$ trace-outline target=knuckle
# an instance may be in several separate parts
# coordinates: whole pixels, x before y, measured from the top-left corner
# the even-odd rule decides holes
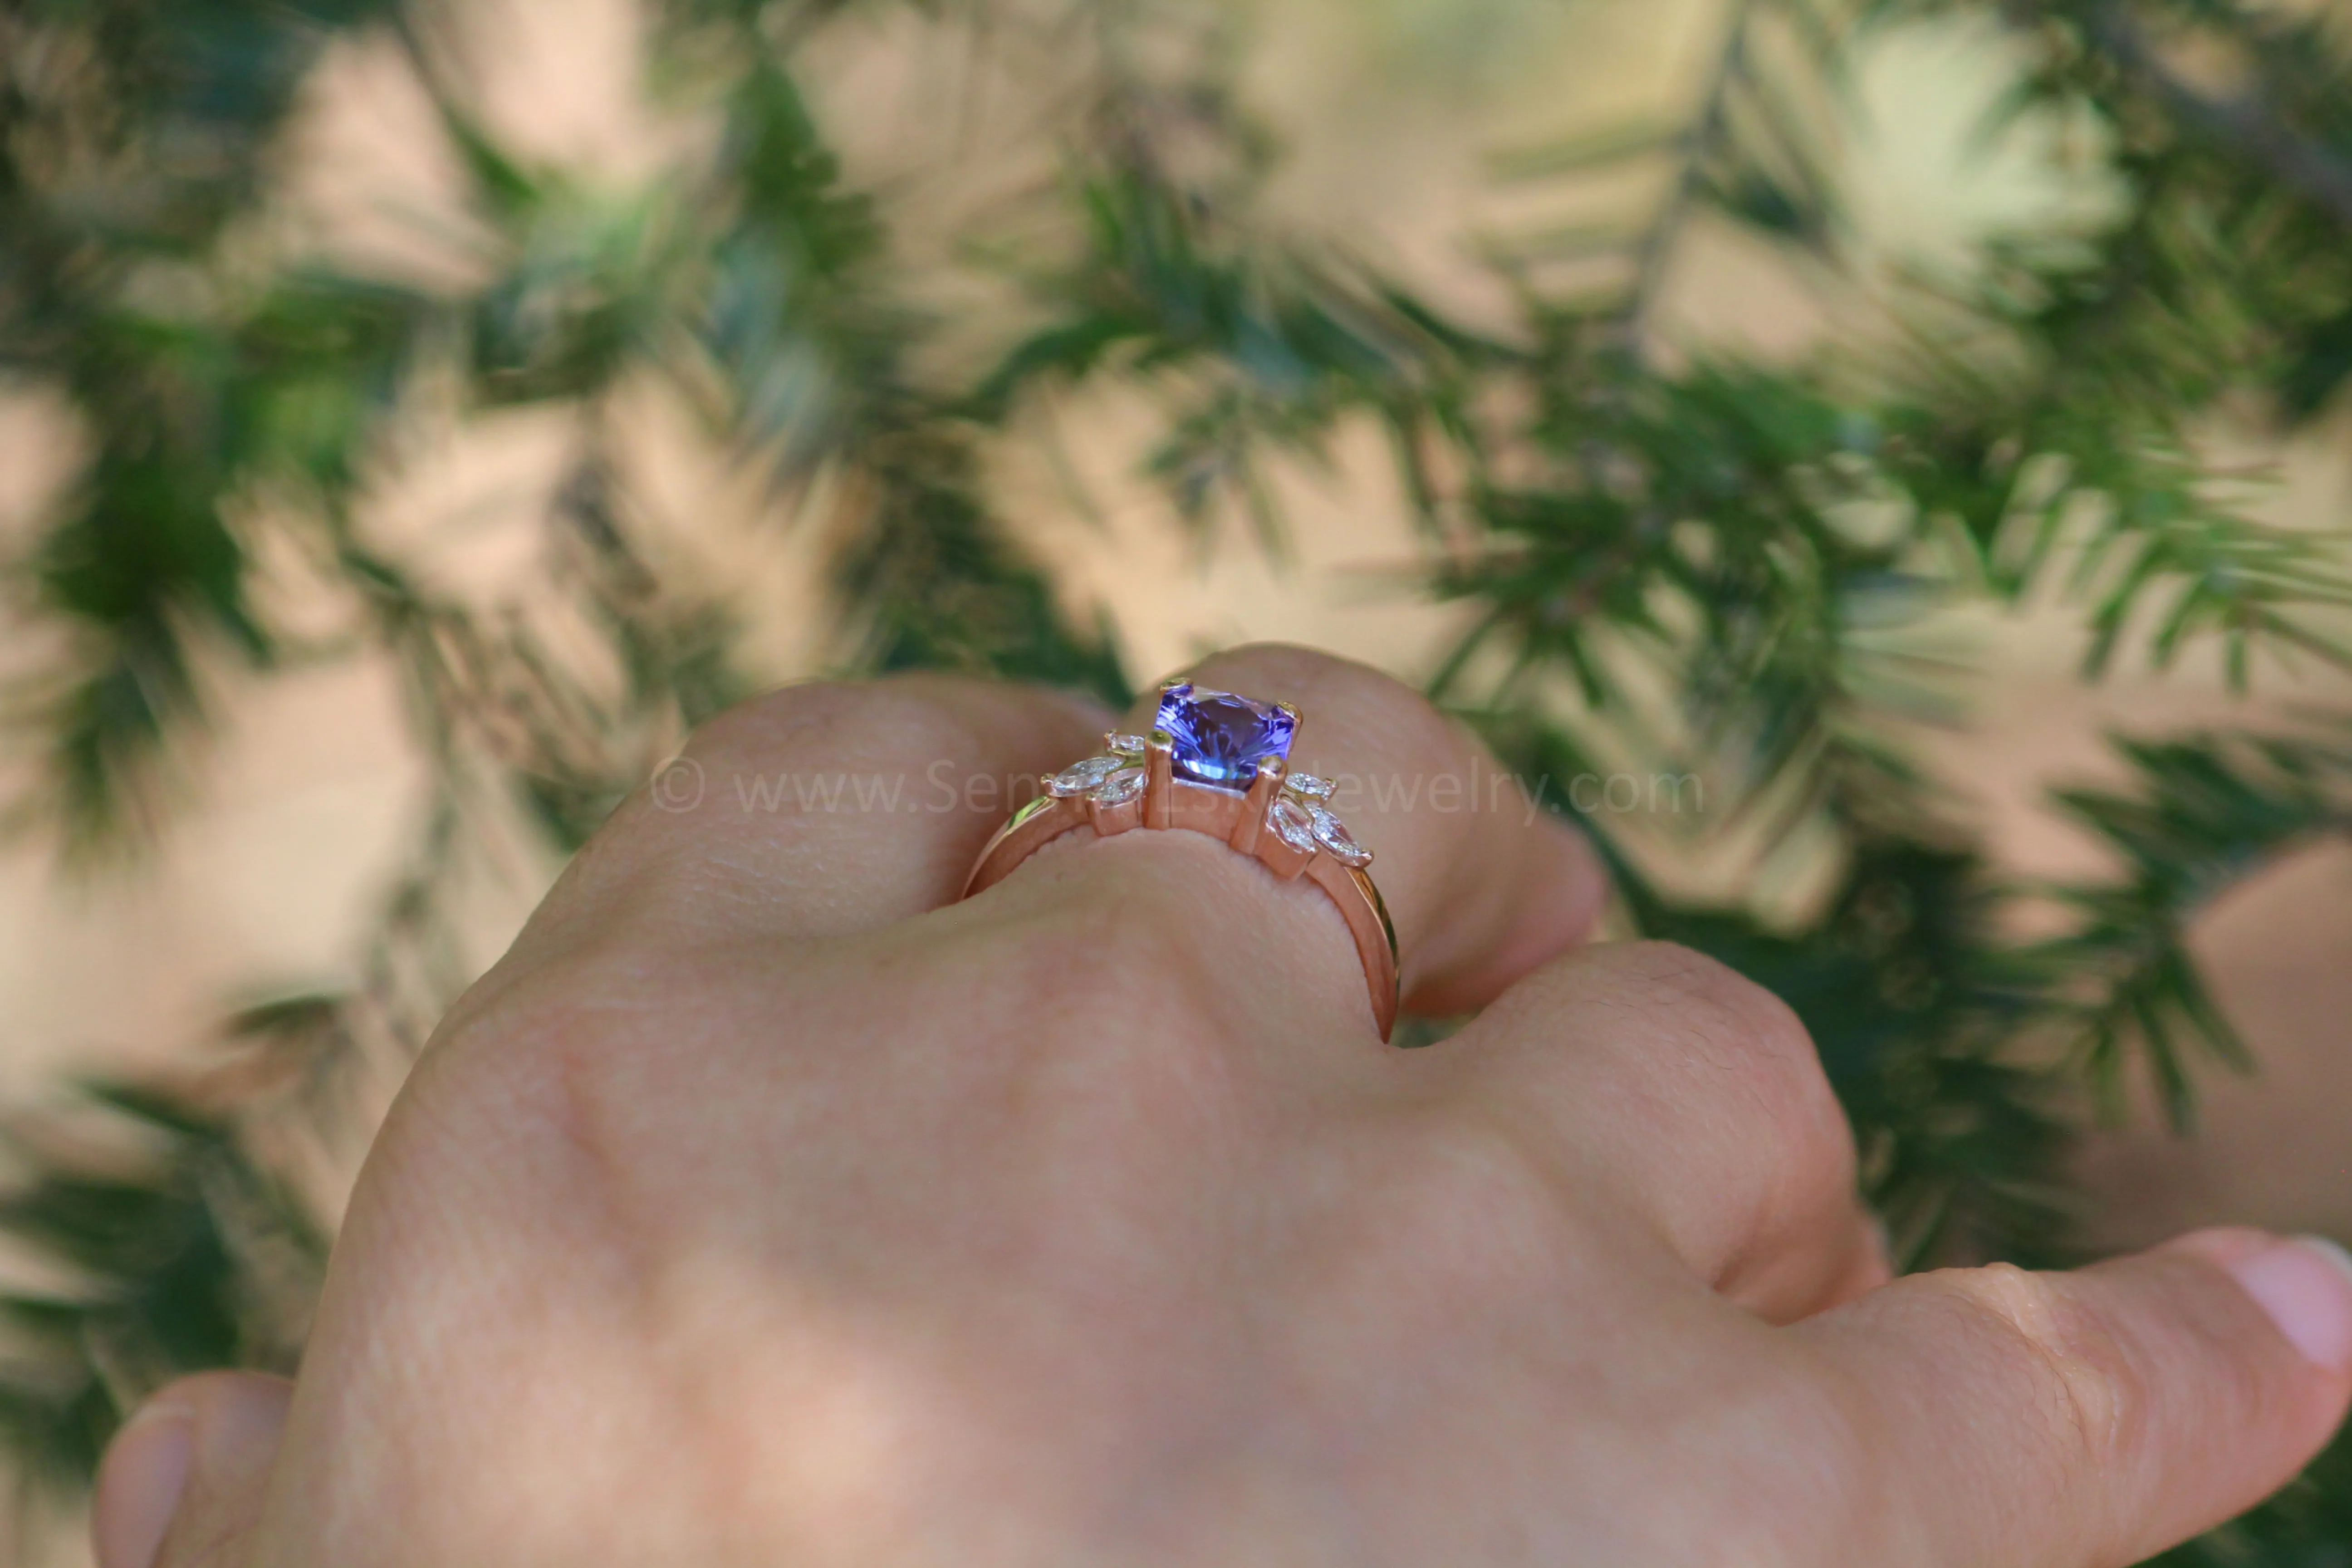
[[[2150,1381],[2127,1336],[2063,1277],[2033,1273],[2005,1263],[1954,1273],[1948,1282],[1948,1298],[1981,1338],[1989,1363],[2023,1369],[2010,1375],[2022,1381],[2023,1402],[2051,1458],[2069,1475],[2107,1463],[2144,1425],[2150,1404]]]
[[[1769,992],[1710,957],[1672,942],[1638,942],[1589,949],[1559,961],[1515,993],[1508,1005],[1637,1043],[1645,1068],[1669,1077],[1675,1101],[1687,1104],[1694,1094],[1713,1104],[1731,1096],[1739,1125],[1768,1131],[1795,1149],[1828,1154],[1825,1173],[1843,1179],[1852,1162],[1851,1136],[1810,1037],[1793,1011]],[[1521,1039],[1556,1037],[1559,1029],[1509,1030]]]
[[[1817,1072],[1819,1067],[1809,1037],[1793,1012],[1772,993],[1708,956],[1674,942],[1643,942],[1612,952],[1619,986],[1645,988],[1668,1003],[1688,1035],[1711,1051],[1775,1073]]]
[[[632,1156],[649,1100],[632,1075],[629,1052],[605,1016],[559,963],[508,986],[445,1025],[422,1054],[370,1152],[373,1202],[406,1214],[412,1202],[424,1205],[410,1221],[429,1229],[445,1221],[430,1196],[437,1184],[425,1175],[461,1153],[468,1160],[557,1169],[578,1213],[599,1214],[624,1201],[627,1173],[650,1168]]]
[[[1636,1131],[1675,1138],[1684,1150],[1657,1199],[1674,1215],[1679,1242],[1732,1280],[1782,1237],[1851,1220],[1856,1161],[1853,1134],[1807,1033],[1790,1010],[1769,993],[1712,959],[1672,943],[1643,942],[1591,950],[1560,961],[1512,993],[1491,1039],[1502,1047],[1472,1065],[1465,1079],[1472,1099],[1507,1116],[1590,1128],[1597,1095],[1616,1108],[1594,1148],[1627,1151]],[[1633,1153],[1631,1168],[1656,1174],[1651,1156]]]
[[[577,956],[543,964],[477,999],[481,985],[465,998],[431,1041],[414,1075],[423,1095],[479,1100],[493,1107],[496,1115],[512,1120],[520,1110],[561,1107],[564,1113],[553,1120],[571,1125],[586,1099],[582,1090],[598,1081],[598,1068],[617,1054],[607,1043],[613,977],[596,971],[603,944],[597,942]]]
[[[698,851],[741,837],[740,829],[756,824],[761,840],[770,849],[826,836],[846,818],[898,812],[924,795],[929,766],[968,751],[974,731],[939,680],[910,679],[864,682],[814,682],[781,689],[737,704],[698,725],[677,757],[627,798],[570,861],[546,909],[592,905],[625,922],[641,913],[681,908],[732,878]]]
[[[1647,986],[1659,997],[1658,1024],[1683,1050],[1691,1067],[1718,1080],[1744,1101],[1760,1126],[1775,1130],[1797,1149],[1849,1151],[1846,1124],[1809,1034],[1793,1011],[1774,994],[1713,959],[1674,943],[1643,943],[1631,959],[1632,983]]]

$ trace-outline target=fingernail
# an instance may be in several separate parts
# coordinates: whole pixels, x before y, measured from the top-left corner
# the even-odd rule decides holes
[[[2328,1238],[2303,1235],[2248,1253],[2224,1265],[2296,1349],[2312,1363],[2338,1372],[2352,1366],[2352,1254]]]
[[[146,1405],[117,1433],[106,1454],[93,1502],[92,1536],[97,1568],[152,1568],[186,1485],[194,1457],[195,1413],[190,1405],[172,1400]]]

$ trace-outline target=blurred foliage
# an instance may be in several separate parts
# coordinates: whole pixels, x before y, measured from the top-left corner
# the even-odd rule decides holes
[[[0,1384],[0,1427],[28,1482],[78,1488],[91,1472],[129,1395],[189,1367],[243,1364],[291,1373],[299,1346],[298,1331],[324,1270],[326,1240],[296,1195],[252,1161],[238,1133],[236,1113],[144,1087],[91,1085],[83,1110],[99,1110],[115,1122],[112,1140],[10,1140],[40,1173],[0,1205],[0,1224],[89,1285],[87,1295],[12,1296],[0,1306],[14,1340]],[[110,1148],[126,1132],[140,1135],[132,1148]]]
[[[18,1123],[20,1184],[0,1217],[58,1277],[6,1296],[0,1416],[33,1495],[70,1496],[127,1403],[177,1369],[289,1358],[317,1275],[322,1228],[286,1151],[354,1059],[413,1050],[468,976],[446,901],[475,837],[504,813],[566,852],[700,719],[749,689],[736,606],[666,570],[665,527],[618,454],[624,395],[653,382],[693,409],[829,553],[828,660],[847,672],[945,665],[1127,695],[1108,627],[1076,623],[992,505],[988,464],[1035,403],[1117,384],[1160,411],[1150,470],[1206,549],[1228,515],[1284,547],[1272,474],[1365,425],[1381,431],[1428,546],[1427,591],[1466,605],[1472,629],[1432,682],[1533,780],[1613,765],[1704,780],[1716,827],[1829,848],[1835,873],[1798,914],[1678,900],[1594,817],[1638,926],[1719,954],[1788,998],[1811,1029],[1859,1135],[1865,1182],[1907,1260],[2073,1258],[2061,1161],[2089,1086],[2110,1103],[2137,1070],[2185,1128],[2200,1054],[2243,1065],[2183,938],[2196,912],[2248,873],[2346,824],[2352,748],[2335,716],[2265,732],[2117,740],[2125,784],[2057,797],[2115,855],[2113,877],[2056,889],[2004,880],[1904,752],[1900,724],[1941,714],[1948,668],[1924,633],[1955,602],[2065,598],[2089,626],[2085,675],[2210,647],[2242,685],[2264,660],[2352,662],[2324,628],[2352,597],[2334,541],[2256,523],[2198,458],[2191,433],[2219,410],[2309,422],[2352,380],[2352,54],[2327,19],[2223,0],[1730,0],[1704,90],[1675,122],[1600,126],[1496,160],[1497,179],[1570,187],[1646,170],[1660,195],[1645,218],[1486,237],[1517,320],[1482,328],[1332,244],[1287,232],[1265,196],[1276,145],[1242,107],[1214,16],[1181,5],[915,6],[929,26],[1056,27],[1087,86],[1056,122],[1062,176],[978,216],[956,263],[1009,333],[961,356],[878,195],[850,182],[803,90],[813,39],[884,0],[671,0],[651,11],[649,80],[703,133],[657,178],[621,191],[512,152],[480,115],[446,15],[423,3],[0,2],[0,376],[67,401],[88,445],[74,482],[6,566],[14,612],[56,635],[10,689],[5,721],[41,763],[15,811],[88,861],[159,834],[240,679],[362,651],[396,671],[432,790],[354,986],[241,1017],[302,1093],[114,1088]],[[1969,283],[1884,287],[1861,277],[1839,191],[1850,72],[1873,27],[1979,15],[2001,26],[2027,65],[2007,112],[2088,118],[2125,197],[2095,229],[1998,244]],[[273,239],[269,177],[314,62],[341,36],[390,44],[433,106],[473,224],[467,280],[427,287],[332,265]],[[419,417],[530,406],[563,416],[572,455],[541,524],[545,579],[599,653],[457,595],[362,522]],[[1759,237],[1879,326],[1791,367],[1670,352],[1655,324],[1662,282],[1701,218]],[[2311,1564],[2352,1553],[2352,1449],[2340,1443],[2287,1495],[2178,1555],[2200,1563]],[[286,624],[268,587],[291,560],[338,609],[335,632]]]

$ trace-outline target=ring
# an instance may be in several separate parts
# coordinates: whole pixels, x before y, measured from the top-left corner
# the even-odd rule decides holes
[[[1016,811],[993,835],[976,860],[960,897],[968,899],[1003,879],[1044,845],[1084,825],[1104,837],[1137,828],[1184,828],[1223,840],[1286,881],[1305,875],[1328,896],[1347,922],[1366,973],[1375,1025],[1383,1042],[1391,1037],[1398,1005],[1398,958],[1392,921],[1366,868],[1373,858],[1327,806],[1335,786],[1313,774],[1289,772],[1286,760],[1301,718],[1297,708],[1176,681],[1162,687],[1153,729],[1148,736],[1106,732],[1104,754],[1088,757],[1045,781],[1046,792]]]

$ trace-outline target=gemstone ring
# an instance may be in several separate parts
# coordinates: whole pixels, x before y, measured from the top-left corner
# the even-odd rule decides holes
[[[1104,837],[1136,828],[1184,828],[1221,839],[1286,881],[1304,876],[1322,889],[1346,920],[1366,973],[1375,1026],[1383,1041],[1391,1035],[1398,1003],[1398,963],[1393,926],[1367,869],[1372,858],[1328,806],[1334,785],[1311,774],[1288,771],[1287,758],[1301,719],[1296,708],[1177,681],[1162,687],[1153,729],[1148,736],[1107,732],[1104,753],[1082,760],[1045,781],[1045,793],[1016,811],[982,848],[961,895],[967,899],[1001,880],[1044,845],[1084,825]]]

